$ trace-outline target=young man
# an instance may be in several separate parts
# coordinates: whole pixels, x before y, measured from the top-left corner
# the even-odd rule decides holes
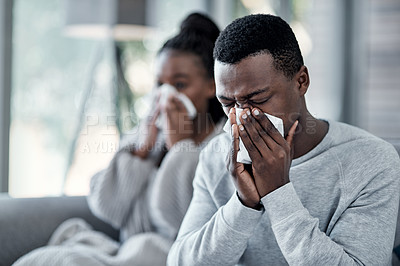
[[[389,144],[360,129],[337,122],[316,119],[308,112],[304,97],[310,82],[308,71],[304,64],[297,41],[288,24],[278,17],[267,15],[251,15],[234,21],[218,37],[214,51],[217,96],[222,104],[231,124],[231,133],[218,136],[202,151],[194,182],[194,195],[176,241],[169,254],[169,265],[352,265],[390,265],[399,202],[400,181],[400,160],[394,148]],[[236,162],[241,140],[251,159],[251,164]],[[264,113],[280,118],[283,122],[283,137],[278,131]],[[241,125],[237,125],[236,108],[243,108],[238,114]]]

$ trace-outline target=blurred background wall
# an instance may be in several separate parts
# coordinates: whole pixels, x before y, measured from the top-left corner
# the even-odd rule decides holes
[[[289,22],[296,34],[311,77],[311,84],[306,98],[309,109],[317,117],[342,121],[358,126],[385,139],[400,139],[400,0],[121,0],[0,0],[0,101],[1,105],[0,160],[0,190],[16,197],[59,195],[87,195],[90,177],[96,172],[106,167],[118,147],[120,137],[137,124],[145,108],[142,97],[154,87],[153,66],[157,51],[164,41],[175,33],[180,22],[188,13],[195,11],[209,14],[222,29],[235,18],[254,13],[269,13],[279,15]],[[92,19],[100,19],[103,26],[109,24],[114,27],[82,27],[79,15],[88,23]],[[136,4],[133,9],[123,8],[124,14],[118,11],[120,6]],[[136,26],[123,28],[127,24]]]

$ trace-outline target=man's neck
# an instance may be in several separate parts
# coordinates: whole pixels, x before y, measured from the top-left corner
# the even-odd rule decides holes
[[[296,133],[294,137],[294,159],[303,156],[317,146],[324,138],[328,131],[329,125],[324,121],[314,118],[307,110],[304,115],[299,118],[299,124]]]

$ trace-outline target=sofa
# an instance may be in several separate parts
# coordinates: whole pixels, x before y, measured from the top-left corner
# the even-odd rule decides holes
[[[59,197],[37,198],[11,198],[4,194],[0,194],[0,241],[1,245],[0,252],[0,266],[9,266],[21,256],[30,251],[46,244],[55,228],[68,218],[79,217],[85,219],[96,230],[102,231],[114,239],[118,240],[119,236],[119,232],[107,224],[96,218],[91,212],[89,208],[85,197]],[[400,214],[399,214],[394,247],[393,265],[400,265]],[[400,155],[400,139],[389,140],[395,147]]]
[[[119,232],[97,218],[92,214],[89,208],[85,197],[58,197],[36,198],[12,198],[7,196],[7,194],[0,194],[0,241],[1,245],[0,252],[0,266],[9,266],[24,254],[36,248],[46,245],[51,235],[58,226],[64,221],[69,218],[77,217],[85,219],[95,230],[102,231],[114,239],[118,240],[119,236]]]

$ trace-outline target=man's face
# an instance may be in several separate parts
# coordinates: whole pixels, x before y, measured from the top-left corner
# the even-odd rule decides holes
[[[235,64],[226,64],[216,61],[215,64],[215,71],[216,93],[218,99],[221,103],[225,113],[228,114],[231,107],[248,108],[255,107],[265,112],[282,119],[284,123],[285,134],[296,119],[297,120],[300,114],[302,106],[300,98],[299,86],[295,78],[289,80],[282,72],[275,69],[271,55],[267,54],[261,54],[246,58]]]

